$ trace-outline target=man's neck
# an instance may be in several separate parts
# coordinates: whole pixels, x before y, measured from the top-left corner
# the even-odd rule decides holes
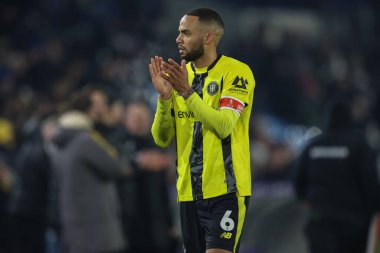
[[[201,69],[199,68],[204,68],[209,66],[215,61],[218,56],[216,51],[214,51],[207,54],[206,53],[201,57],[193,62],[195,67],[196,68]]]

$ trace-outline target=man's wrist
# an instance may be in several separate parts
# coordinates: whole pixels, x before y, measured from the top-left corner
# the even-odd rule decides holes
[[[190,89],[180,95],[186,100],[189,96],[190,97],[194,92],[194,91],[191,87]]]
[[[171,93],[167,94],[159,94],[159,99],[164,100],[169,100],[171,97]]]

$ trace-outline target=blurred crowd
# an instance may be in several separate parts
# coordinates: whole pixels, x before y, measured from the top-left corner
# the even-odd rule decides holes
[[[300,29],[284,28],[280,20],[274,20],[270,22],[260,21],[246,35],[235,40],[230,49],[231,54],[246,61],[253,69],[257,83],[252,125],[253,133],[253,173],[278,176],[283,178],[287,176],[292,162],[305,141],[325,129],[327,107],[331,101],[340,99],[349,102],[352,112],[354,126],[365,133],[368,140],[374,149],[379,150],[380,146],[379,132],[380,118],[380,77],[378,73],[380,51],[378,30],[380,26],[379,10],[361,6],[354,10],[349,8],[344,11],[329,9],[311,10],[304,12],[305,16],[316,17],[314,25],[318,27],[313,32],[305,31],[308,27]],[[297,22],[306,22],[302,18]],[[309,30],[314,30],[315,26],[311,26]],[[294,12],[286,15],[297,15]]]
[[[175,52],[175,36],[169,40],[159,32],[166,14],[165,1],[76,0],[64,1],[45,0],[33,1],[9,1],[0,2],[0,227],[0,247],[10,250],[9,240],[25,236],[12,232],[12,224],[29,226],[32,222],[27,217],[33,217],[43,231],[47,222],[59,236],[60,224],[54,188],[49,151],[53,132],[57,127],[61,115],[73,109],[78,109],[77,94],[90,98],[93,108],[85,111],[94,123],[94,128],[107,140],[120,155],[120,160],[129,169],[128,176],[115,181],[119,191],[128,201],[119,203],[124,214],[125,232],[132,246],[142,249],[141,234],[148,235],[144,228],[151,226],[151,240],[161,242],[162,228],[166,227],[167,243],[155,252],[169,252],[168,247],[176,247],[176,233],[170,213],[170,198],[167,187],[175,184],[173,151],[169,150],[157,150],[151,142],[148,130],[156,97],[150,83],[147,65],[152,53]],[[325,105],[333,98],[343,98],[352,105],[355,125],[365,133],[374,150],[380,149],[380,75],[378,69],[380,65],[380,12],[369,3],[354,5],[344,11],[325,9],[321,6],[308,6],[320,25],[318,36],[293,30],[282,29],[261,21],[248,32],[251,36],[239,36],[223,46],[226,54],[248,63],[253,70],[257,82],[255,102],[252,117],[252,170],[254,180],[258,182],[289,181],[293,162],[299,148],[306,139],[321,132],[323,128]],[[21,199],[23,187],[30,190],[30,199]],[[162,206],[169,210],[155,210],[157,203],[168,203]],[[135,224],[144,224],[141,231],[127,229],[140,227]],[[139,202],[139,194],[145,197],[146,203]],[[170,24],[175,33],[177,24]],[[146,190],[145,185],[153,186]],[[150,204],[153,208],[144,208]]]

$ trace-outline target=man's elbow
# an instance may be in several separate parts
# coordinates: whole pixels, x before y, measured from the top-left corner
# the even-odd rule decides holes
[[[232,131],[232,126],[230,127],[225,127],[217,129],[214,129],[214,132],[217,137],[222,140],[226,138],[230,135],[231,135]]]
[[[235,112],[229,110],[225,110],[221,112],[223,113],[223,116],[219,122],[215,125],[214,126],[214,131],[216,135],[217,135],[219,139],[224,139],[230,135],[232,135],[231,134],[236,123],[239,117],[238,115],[235,115]]]
[[[222,124],[221,123],[221,127],[218,130],[217,135],[220,139],[224,139],[230,135],[231,135],[231,134],[233,130],[234,124],[230,121],[226,122],[228,123]]]
[[[162,148],[166,148],[170,145],[171,141],[169,138],[160,138],[153,136],[154,141],[157,146]]]
[[[155,142],[158,147],[163,148],[167,148],[170,144],[170,142],[157,141]]]
[[[228,137],[231,133],[231,131],[224,131],[222,132],[217,133],[215,134],[219,137],[218,138],[222,140]]]

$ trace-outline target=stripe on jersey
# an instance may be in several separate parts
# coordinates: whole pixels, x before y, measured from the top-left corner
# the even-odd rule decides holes
[[[191,177],[192,191],[194,200],[203,199],[202,181],[203,167],[203,145],[202,122],[195,122],[194,125],[192,146],[190,156],[190,169]]]
[[[231,144],[231,137],[229,134],[229,136],[222,140],[222,150],[226,179],[227,189],[227,193],[236,192],[236,179],[234,174],[232,157]]]
[[[203,142],[202,123],[198,121],[199,122],[194,122],[193,135],[192,146],[189,159],[190,159],[190,169],[192,189],[193,196],[195,200],[199,199],[203,199],[202,181],[203,167]],[[192,89],[203,99],[203,91],[202,93],[205,78],[209,75],[207,72],[203,74],[195,74],[192,84]]]

